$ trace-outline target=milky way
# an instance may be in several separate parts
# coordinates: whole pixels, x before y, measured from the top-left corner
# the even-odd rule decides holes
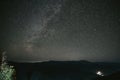
[[[27,62],[34,61],[58,60],[62,61],[75,60],[79,60],[100,61],[119,61],[120,49],[119,51],[120,45],[119,46],[120,34],[120,23],[120,10],[118,2],[116,2],[112,0],[97,0],[99,1],[91,0],[92,1],[86,0],[75,0],[77,1],[71,0],[29,0],[21,1],[17,0],[19,1],[2,1],[1,8],[1,17],[0,21],[1,25],[1,35],[0,33],[1,41],[0,39],[1,47],[0,45],[1,50],[3,49],[7,51],[8,59],[14,61],[23,61]]]

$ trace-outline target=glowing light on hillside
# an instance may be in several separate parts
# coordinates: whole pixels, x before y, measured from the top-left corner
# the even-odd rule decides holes
[[[104,76],[104,75],[101,71],[97,71],[96,74],[100,76]]]

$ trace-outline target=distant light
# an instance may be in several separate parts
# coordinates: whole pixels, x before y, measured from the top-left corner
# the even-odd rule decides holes
[[[97,71],[96,74],[100,76],[104,76],[102,72],[101,71]]]

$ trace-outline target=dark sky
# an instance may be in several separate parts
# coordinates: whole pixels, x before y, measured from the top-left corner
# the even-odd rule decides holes
[[[4,1],[0,1],[0,49],[2,50],[6,50],[7,52],[8,58],[9,60],[18,61],[39,61],[58,60],[62,61],[75,60],[79,60],[100,61],[105,61],[120,62],[120,9],[118,0],[2,0]]]

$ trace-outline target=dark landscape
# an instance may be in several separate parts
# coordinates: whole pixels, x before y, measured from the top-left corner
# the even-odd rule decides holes
[[[10,64],[15,66],[16,72],[16,74],[17,80],[109,80],[107,79],[101,79],[107,76],[111,75],[110,78],[114,72],[115,73],[118,73],[120,70],[120,63],[112,63],[108,62],[110,63],[104,62],[92,62],[81,60],[83,61],[50,61],[34,63],[21,63],[9,62]],[[104,75],[104,76],[97,75],[96,73],[97,71],[101,71]],[[116,78],[116,77],[111,78],[113,79],[109,79],[112,80],[117,80]],[[120,74],[115,74],[115,75],[119,76]],[[117,78],[119,78],[118,80],[120,79],[118,76]]]

